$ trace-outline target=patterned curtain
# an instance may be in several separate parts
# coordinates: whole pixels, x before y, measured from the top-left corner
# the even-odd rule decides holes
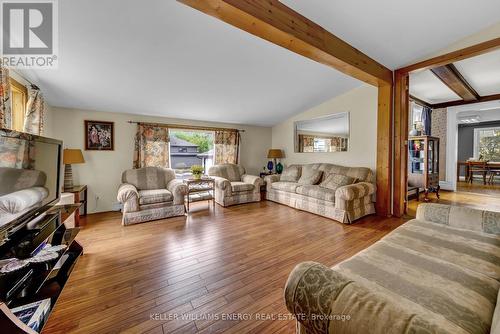
[[[145,124],[138,124],[135,140],[133,163],[133,168],[154,167],[169,167],[169,135],[168,128]]]
[[[0,64],[0,128],[11,128],[11,108],[10,93],[9,70]]]
[[[238,162],[240,136],[238,131],[232,130],[215,130],[214,147],[214,164],[231,163],[237,164]]]
[[[29,95],[29,99],[27,103],[25,120],[24,123],[24,132],[25,132],[37,135],[43,135],[44,126],[45,108],[45,101],[42,94],[38,88],[31,88]]]

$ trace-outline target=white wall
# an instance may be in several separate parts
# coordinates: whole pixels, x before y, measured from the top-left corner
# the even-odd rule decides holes
[[[346,166],[359,166],[368,167],[375,171],[376,167],[377,123],[377,114],[378,92],[376,87],[364,85],[348,92],[290,118],[272,128],[272,147],[284,150],[286,158],[282,160],[285,164],[323,162],[333,163]],[[350,112],[350,143],[348,152],[322,153],[294,153],[294,122],[300,120],[304,120],[346,111]]]
[[[52,107],[48,115],[48,130],[46,136],[61,139],[64,143],[64,148],[77,148],[82,149],[86,164],[73,165],[74,184],[87,184],[89,189],[89,212],[110,211],[116,201],[116,193],[120,183],[122,171],[132,168],[134,137],[137,125],[127,123],[127,120],[164,123],[236,128],[246,130],[242,134],[240,163],[251,173],[258,174],[267,161],[266,156],[271,143],[271,128],[263,127],[193,121],[117,113],[68,109]],[[84,151],[84,120],[114,121],[115,125],[115,134],[114,151]]]

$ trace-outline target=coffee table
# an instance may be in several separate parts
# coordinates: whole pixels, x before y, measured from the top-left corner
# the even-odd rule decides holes
[[[186,211],[189,212],[190,207],[190,203],[201,201],[212,201],[213,208],[215,208],[215,195],[214,191],[215,187],[215,179],[208,177],[203,177],[200,179],[196,179],[192,178],[183,180],[183,182],[188,186],[188,192],[185,198]]]

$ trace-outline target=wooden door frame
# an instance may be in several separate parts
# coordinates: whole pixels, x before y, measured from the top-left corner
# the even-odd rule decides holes
[[[500,49],[500,38],[491,40],[468,47],[442,55],[401,68],[395,71],[394,119],[394,162],[393,203],[393,216],[400,217],[406,213],[407,205],[406,198],[407,194],[408,140],[409,96],[409,77],[410,73],[426,70],[445,65]]]

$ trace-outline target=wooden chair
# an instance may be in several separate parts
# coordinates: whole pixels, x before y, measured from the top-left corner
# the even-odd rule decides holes
[[[489,176],[488,183],[490,184],[494,184],[495,178],[496,176],[500,176],[500,169],[498,169],[494,168],[496,169],[491,169],[487,172],[489,172]]]
[[[483,182],[486,186],[486,178],[488,171],[487,162],[485,161],[469,161],[468,164],[468,171],[467,182],[468,182],[472,183],[473,181],[474,174],[479,174],[483,176]]]

